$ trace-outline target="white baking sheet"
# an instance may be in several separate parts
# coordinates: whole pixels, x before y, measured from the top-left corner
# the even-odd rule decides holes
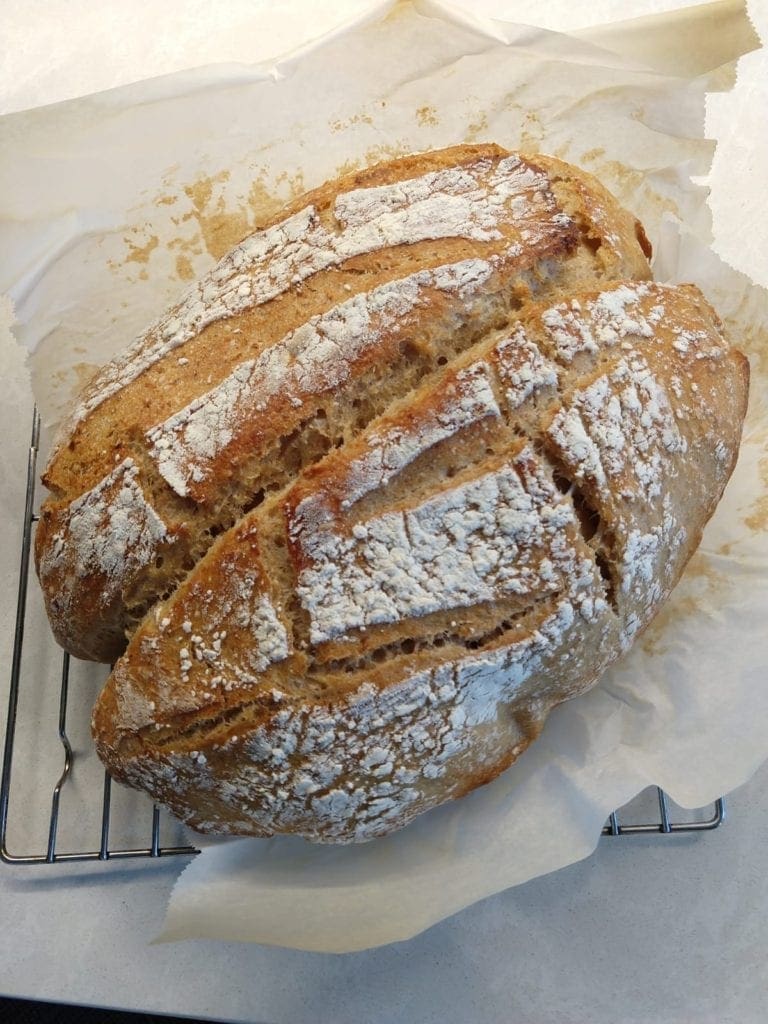
[[[703,138],[705,91],[733,85],[731,61],[755,43],[741,5],[729,2],[602,32],[581,39],[503,23],[469,24],[433,4],[381,6],[378,16],[273,69],[232,66],[202,69],[3,119],[0,123],[1,284],[16,302],[18,340],[29,349],[36,395],[50,427],[84,371],[117,351],[253,223],[283,199],[338,172],[387,155],[474,139],[554,153],[592,169],[644,220],[657,249],[657,277],[699,282],[750,353],[753,371],[752,403],[739,467],[683,581],[641,643],[593,692],[555,711],[541,738],[512,770],[488,787],[424,817],[399,834],[360,848],[320,849],[295,839],[217,842],[187,868],[171,901],[164,939],[216,936],[341,952],[406,938],[476,899],[583,857],[593,848],[607,813],[649,783],[661,784],[682,805],[700,805],[744,781],[768,754],[768,688],[765,684],[764,626],[768,604],[768,445],[765,414],[768,394],[768,301],[752,281],[768,285],[768,258],[754,227],[761,184],[760,150],[724,128],[710,175],[714,143]],[[720,218],[738,191],[740,219],[718,231],[717,249],[752,277],[743,277],[712,255],[706,177]],[[728,99],[715,98],[708,125],[716,125],[738,92],[755,97],[748,67]],[[684,54],[661,44],[672,34],[687,39]]]

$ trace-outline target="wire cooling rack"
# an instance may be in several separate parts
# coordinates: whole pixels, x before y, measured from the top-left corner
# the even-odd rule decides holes
[[[149,845],[143,846],[111,841],[113,810],[112,780],[107,772],[103,773],[103,781],[78,788],[76,804],[70,809],[68,821],[70,835],[74,833],[75,845],[87,845],[87,829],[78,827],[79,823],[99,822],[93,848],[61,851],[58,847],[62,821],[62,794],[72,779],[75,754],[68,732],[70,676],[75,660],[65,653],[56,656],[61,658],[59,680],[56,734],[38,735],[35,721],[27,731],[34,736],[34,748],[25,755],[14,753],[23,717],[20,713],[20,696],[40,686],[40,679],[29,678],[23,668],[24,637],[28,614],[28,586],[33,533],[38,517],[35,511],[36,471],[40,426],[39,414],[35,410],[28,459],[18,595],[8,710],[0,790],[0,860],[10,864],[48,864],[77,861],[106,861],[119,859],[193,855],[200,851],[193,845],[161,845],[161,807],[152,805]],[[603,829],[605,836],[628,836],[644,834],[669,835],[713,830],[723,822],[725,815],[723,798],[716,800],[708,817],[709,807],[673,815],[671,802],[664,792],[656,788],[657,815],[645,815],[658,820],[636,821],[635,801],[628,808],[612,813]],[[8,849],[9,811],[19,801],[22,815],[30,813],[29,802],[46,805],[49,799],[51,808],[47,818],[47,839],[42,835],[38,852],[13,853]],[[23,794],[18,792],[19,781],[27,781],[43,760],[43,752],[50,758],[51,744],[60,744],[61,768],[56,782],[35,777],[32,789],[27,785]],[[146,815],[136,813],[137,826]],[[82,715],[81,700],[76,709]]]

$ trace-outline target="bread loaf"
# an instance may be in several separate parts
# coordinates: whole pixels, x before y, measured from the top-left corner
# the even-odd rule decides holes
[[[314,192],[239,246],[188,296],[86,390],[45,473],[54,495],[43,510],[35,551],[55,634],[71,651],[96,658],[120,657],[93,713],[97,751],[115,778],[148,791],[199,831],[264,836],[285,831],[329,842],[364,841],[401,827],[417,814],[494,778],[537,736],[551,707],[589,688],[646,625],[679,578],[735,464],[747,395],[748,363],[726,343],[718,318],[694,286],[671,287],[650,282],[645,234],[595,180],[548,157],[522,158],[486,145],[416,156],[377,167]]]
[[[243,242],[119,358],[96,375],[63,428],[42,480],[54,496],[43,505],[36,543],[37,564],[53,632],[62,645],[78,657],[111,662],[124,650],[127,638],[150,607],[173,590],[221,532],[333,446],[345,442],[440,364],[463,350],[532,298],[552,296],[605,279],[649,276],[641,229],[596,182],[553,160],[526,160],[491,146],[467,146],[390,162],[311,192]]]

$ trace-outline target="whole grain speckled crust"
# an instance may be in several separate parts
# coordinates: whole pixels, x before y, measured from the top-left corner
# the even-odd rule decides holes
[[[111,662],[125,647],[126,639],[156,599],[170,593],[220,533],[267,495],[286,485],[299,469],[350,438],[445,359],[457,354],[527,301],[605,279],[649,276],[641,227],[597,183],[555,161],[523,158],[488,145],[459,147],[397,160],[347,177],[310,193],[242,242],[118,358],[96,374],[62,427],[43,479],[54,495],[43,505],[35,554],[52,627],[59,642],[76,656]],[[99,498],[109,474],[129,459],[136,502],[128,513],[133,527],[122,531],[112,516],[112,532],[127,554],[122,564],[78,542],[83,512],[105,528],[110,514]],[[163,530],[140,529],[143,514],[159,519]]]
[[[553,306],[533,308],[507,328],[490,333],[339,449],[334,450],[218,540],[169,601],[160,604],[142,623],[98,702],[93,723],[100,754],[116,777],[146,789],[194,827],[204,831],[261,835],[292,831],[318,841],[364,841],[403,826],[415,815],[498,775],[535,738],[552,706],[589,688],[608,664],[630,645],[675,585],[732,470],[745,408],[747,361],[727,347],[711,309],[695,288],[620,281],[604,291],[581,293]]]
[[[552,706],[589,688],[647,624],[678,579],[735,465],[748,385],[747,360],[728,346],[716,315],[695,287],[652,283],[643,229],[590,176],[548,157],[521,158],[487,145],[409,157],[324,187],[295,204],[241,246],[86,390],[45,473],[55,496],[45,507],[37,540],[38,565],[56,635],[71,650],[94,658],[121,656],[93,712],[97,751],[115,778],[146,790],[198,830],[226,834],[296,833],[323,842],[365,841],[401,827],[418,814],[496,777],[536,738]]]

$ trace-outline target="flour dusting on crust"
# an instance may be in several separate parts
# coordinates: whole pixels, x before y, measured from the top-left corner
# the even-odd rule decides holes
[[[291,699],[276,689],[269,695],[275,709],[270,721],[242,737],[235,736],[202,758],[199,751],[169,754],[164,765],[148,764],[140,756],[131,765],[131,782],[156,784],[160,770],[164,786],[176,788],[192,774],[196,785],[220,807],[221,817],[204,820],[189,814],[198,828],[211,833],[228,831],[228,822],[242,816],[267,833],[296,830],[325,842],[363,842],[402,826],[428,805],[436,781],[446,776],[452,761],[472,749],[483,753],[483,729],[491,733],[498,726],[501,709],[509,705],[562,645],[588,592],[563,599],[537,629],[512,643],[410,675],[384,689],[366,682],[331,708],[321,703],[297,708]],[[213,758],[226,751],[236,768],[223,777],[210,768]],[[532,697],[526,706],[531,719],[543,718],[548,706]],[[521,750],[528,738],[520,735]]]
[[[332,211],[341,231],[327,229],[314,206],[308,206],[275,225],[252,234],[225,256],[216,267],[187,293],[177,307],[150,327],[120,358],[106,366],[88,388],[68,425],[69,429],[153,365],[213,323],[275,299],[314,274],[361,255],[396,246],[444,238],[463,238],[480,242],[496,240],[511,232],[529,247],[547,235],[558,236],[571,224],[569,218],[558,209],[546,175],[514,155],[495,161],[487,156],[467,165],[443,169],[389,185],[356,190],[337,196]]]
[[[488,159],[398,183],[349,191],[328,210],[308,207],[243,243],[135,353],[125,372],[138,373],[214,320],[260,304],[357,253],[374,253],[429,238],[466,238],[477,245],[429,245],[431,263],[468,257],[436,267],[391,257],[362,259],[357,267],[377,275],[354,289],[340,280],[313,309],[292,318],[227,363],[226,379],[173,415],[141,421],[155,465],[154,482],[170,508],[193,508],[202,524],[223,477],[246,490],[249,473],[238,475],[238,459],[253,446],[255,466],[275,452],[285,475],[255,480],[253,502],[232,497],[237,524],[219,535],[176,590],[142,621],[96,712],[99,748],[118,777],[140,785],[202,831],[266,835],[291,831],[319,841],[363,841],[399,828],[418,813],[491,779],[519,756],[537,733],[551,706],[587,688],[648,622],[679,576],[735,452],[742,365],[726,359],[716,320],[696,289],[621,281],[574,296],[568,283],[588,276],[594,210],[577,204],[579,229],[558,209],[546,177],[516,158]],[[609,250],[613,243],[642,278],[631,221],[617,215],[593,271],[599,287],[617,271]],[[347,387],[380,372],[392,352],[392,388],[382,387],[379,404]],[[119,517],[137,479],[129,466],[105,500]],[[558,299],[548,308],[532,304],[543,282]],[[558,288],[548,255],[560,267],[559,253],[572,254]],[[107,548],[94,557],[115,571]],[[501,320],[519,302],[519,321]],[[62,557],[57,537],[47,557]]]
[[[348,634],[351,629],[403,620],[450,608],[467,607],[513,594],[526,595],[545,593],[562,585],[563,578],[577,572],[577,557],[564,529],[574,523],[572,506],[564,501],[529,447],[512,463],[464,484],[450,488],[405,511],[392,511],[354,525],[349,534],[341,532],[329,507],[325,515],[316,497],[308,509],[300,503],[291,524],[291,533],[308,565],[300,573],[296,591],[311,620],[310,641],[320,643]]]
[[[43,581],[55,571],[65,570],[79,579],[97,573],[105,577],[101,592],[101,603],[108,603],[124,582],[136,569],[147,564],[154,558],[161,543],[171,540],[165,524],[147,500],[139,482],[139,471],[132,459],[126,458],[96,486],[72,502],[61,518],[51,546],[41,560],[40,573]]]
[[[544,389],[556,387],[558,382],[557,370],[554,364],[542,354],[539,348],[527,338],[522,326],[518,325],[511,336],[499,342],[495,347],[493,355],[500,378],[504,387],[508,408],[514,410],[521,406],[534,394]]]
[[[651,372],[646,360],[634,352],[629,360],[621,359],[611,373],[600,377],[587,387],[576,392],[557,414],[548,432],[578,480],[590,479],[599,489],[607,488],[619,478],[620,494],[630,498],[642,495],[649,501],[661,495],[663,465],[670,455],[686,452],[686,443],[679,431],[665,391]]]
[[[273,399],[291,395],[301,404],[301,395],[317,395],[339,388],[351,375],[354,363],[367,351],[377,346],[386,332],[406,332],[408,314],[428,301],[428,289],[457,294],[465,302],[478,293],[494,271],[494,261],[471,259],[410,275],[352,298],[294,330],[255,359],[243,363],[219,385],[146,433],[151,455],[165,481],[182,497],[188,493],[190,481],[200,482],[206,478],[217,457],[243,426],[269,415],[268,406]]]
[[[346,468],[341,507],[345,510],[370,492],[386,486],[393,478],[420,456],[436,445],[475,423],[488,418],[499,419],[500,412],[491,383],[491,369],[485,361],[479,361],[459,371],[452,382],[447,383],[438,405],[419,418],[415,418],[407,424],[389,427],[380,425],[366,435],[366,451]]]

